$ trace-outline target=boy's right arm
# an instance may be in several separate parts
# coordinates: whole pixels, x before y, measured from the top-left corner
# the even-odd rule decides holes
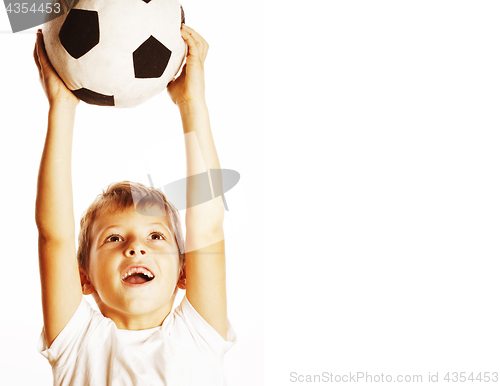
[[[41,33],[38,32],[34,53],[34,58],[38,68],[42,85],[49,101],[48,125],[46,139],[39,170],[36,203],[36,221],[39,233],[39,257],[45,337],[49,347],[69,321],[81,302],[82,294],[76,253],[71,176],[71,157],[73,126],[76,108],[79,101],[66,87],[52,67],[46,54]]]

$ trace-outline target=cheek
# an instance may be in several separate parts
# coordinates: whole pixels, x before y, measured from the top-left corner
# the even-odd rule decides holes
[[[168,279],[169,282],[174,282],[176,283],[179,277],[180,269],[180,265],[178,257],[173,257],[162,261],[160,268],[163,276]]]
[[[112,264],[113,262],[109,259],[103,258],[103,256],[91,255],[89,261],[89,270],[90,280],[94,287],[104,287],[111,283],[112,270],[113,266]]]
[[[92,284],[96,290],[101,287],[101,284],[102,280],[100,280],[100,278],[98,274],[98,272],[101,272],[92,264],[90,264],[89,267],[89,279]]]
[[[95,274],[94,274],[96,271],[94,264],[95,258],[92,256],[89,257],[88,266],[88,277],[92,284],[93,283],[95,282]]]

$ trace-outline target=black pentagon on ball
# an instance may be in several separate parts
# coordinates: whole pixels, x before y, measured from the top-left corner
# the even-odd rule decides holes
[[[158,78],[162,76],[168,64],[171,55],[171,51],[155,38],[151,36],[133,52],[133,59],[135,78]]]
[[[146,3],[148,3],[152,0],[141,0],[144,1]]]
[[[110,96],[101,94],[85,88],[82,88],[77,90],[72,90],[73,94],[78,98],[82,100],[87,103],[96,105],[107,106],[115,106],[114,96]]]
[[[99,43],[99,36],[100,36],[98,15],[96,11],[92,11],[77,9],[72,9],[64,22],[59,33],[59,37],[62,45],[73,58],[77,59],[83,56]]]

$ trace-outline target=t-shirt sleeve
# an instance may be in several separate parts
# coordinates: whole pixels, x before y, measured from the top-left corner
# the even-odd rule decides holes
[[[57,337],[49,348],[45,339],[45,333],[43,329],[39,339],[37,349],[50,363],[54,367],[60,367],[69,363],[73,363],[85,341],[92,319],[93,311],[89,303],[83,297],[80,305],[73,316],[68,323]]]
[[[225,341],[218,332],[203,319],[194,308],[185,295],[177,310],[178,313],[183,315],[184,318],[197,333],[201,338],[205,340],[210,347],[216,352],[221,354],[225,354],[237,341],[236,335],[229,321],[228,324],[227,338]]]

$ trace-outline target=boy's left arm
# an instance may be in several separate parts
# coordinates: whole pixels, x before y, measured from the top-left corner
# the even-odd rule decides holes
[[[186,63],[180,76],[168,86],[169,95],[179,108],[183,126],[186,150],[187,172],[186,248],[186,262],[185,269],[187,298],[198,313],[225,339],[227,338],[227,312],[225,266],[225,253],[223,227],[224,211],[224,204],[221,196],[214,198],[214,192],[220,192],[222,187],[213,185],[221,182],[221,178],[214,178],[216,173],[220,173],[220,166],[210,127],[208,110],[205,102],[204,87],[204,62],[208,49],[208,44],[200,35],[183,24],[181,33],[188,46],[188,53]],[[203,181],[189,177],[205,173],[210,180],[211,200],[197,205],[204,189]]]

